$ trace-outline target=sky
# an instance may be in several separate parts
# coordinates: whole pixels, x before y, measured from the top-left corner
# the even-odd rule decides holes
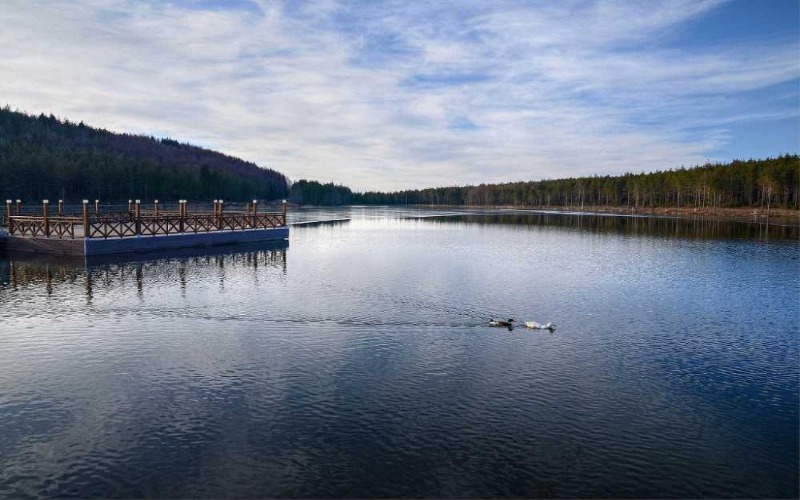
[[[798,0],[649,0],[645,1],[535,0],[337,1],[197,0],[1,0],[0,5],[0,104],[33,114],[44,113],[114,131],[166,137],[210,148],[280,171],[294,181],[302,178],[347,185],[355,190],[391,190],[653,171],[712,162],[796,153],[800,148],[800,9]]]

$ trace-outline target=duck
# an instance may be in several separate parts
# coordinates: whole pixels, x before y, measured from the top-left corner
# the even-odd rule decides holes
[[[532,329],[544,329],[552,331],[556,329],[556,325],[551,322],[544,324],[539,323],[535,321],[526,321],[525,324],[527,328]]]
[[[513,328],[513,322],[516,320],[509,318],[508,320],[504,320],[492,318],[489,322],[489,326],[498,327],[506,327],[510,330],[514,329]]]

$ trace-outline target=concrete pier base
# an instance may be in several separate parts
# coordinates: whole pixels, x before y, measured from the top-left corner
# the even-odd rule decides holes
[[[196,248],[287,239],[289,235],[288,227],[277,228],[215,231],[206,233],[184,233],[150,236],[134,236],[108,239],[98,238],[65,239],[36,237],[8,236],[0,235],[0,251],[13,252],[44,253],[54,255],[98,256],[122,254],[155,252],[187,248]]]

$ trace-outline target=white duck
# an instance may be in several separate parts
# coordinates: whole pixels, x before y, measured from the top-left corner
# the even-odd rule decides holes
[[[532,329],[546,329],[551,331],[555,330],[556,326],[551,322],[544,324],[539,323],[534,321],[526,321],[525,324],[527,328]]]

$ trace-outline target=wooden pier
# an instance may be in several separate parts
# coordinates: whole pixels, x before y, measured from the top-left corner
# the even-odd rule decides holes
[[[60,199],[56,211],[52,210],[48,200],[42,200],[41,211],[23,210],[22,200],[6,200],[6,208],[2,223],[7,235],[0,234],[0,249],[71,255],[101,255],[144,252],[283,239],[288,238],[288,228],[286,224],[286,204],[284,200],[280,212],[259,212],[257,200],[247,204],[244,211],[226,211],[224,200],[214,200],[211,211],[189,211],[187,200],[181,200],[169,211],[156,200],[149,207],[143,207],[140,200],[130,200],[126,209],[102,209],[98,199],[90,208],[89,200],[84,200],[78,211],[68,212]]]

